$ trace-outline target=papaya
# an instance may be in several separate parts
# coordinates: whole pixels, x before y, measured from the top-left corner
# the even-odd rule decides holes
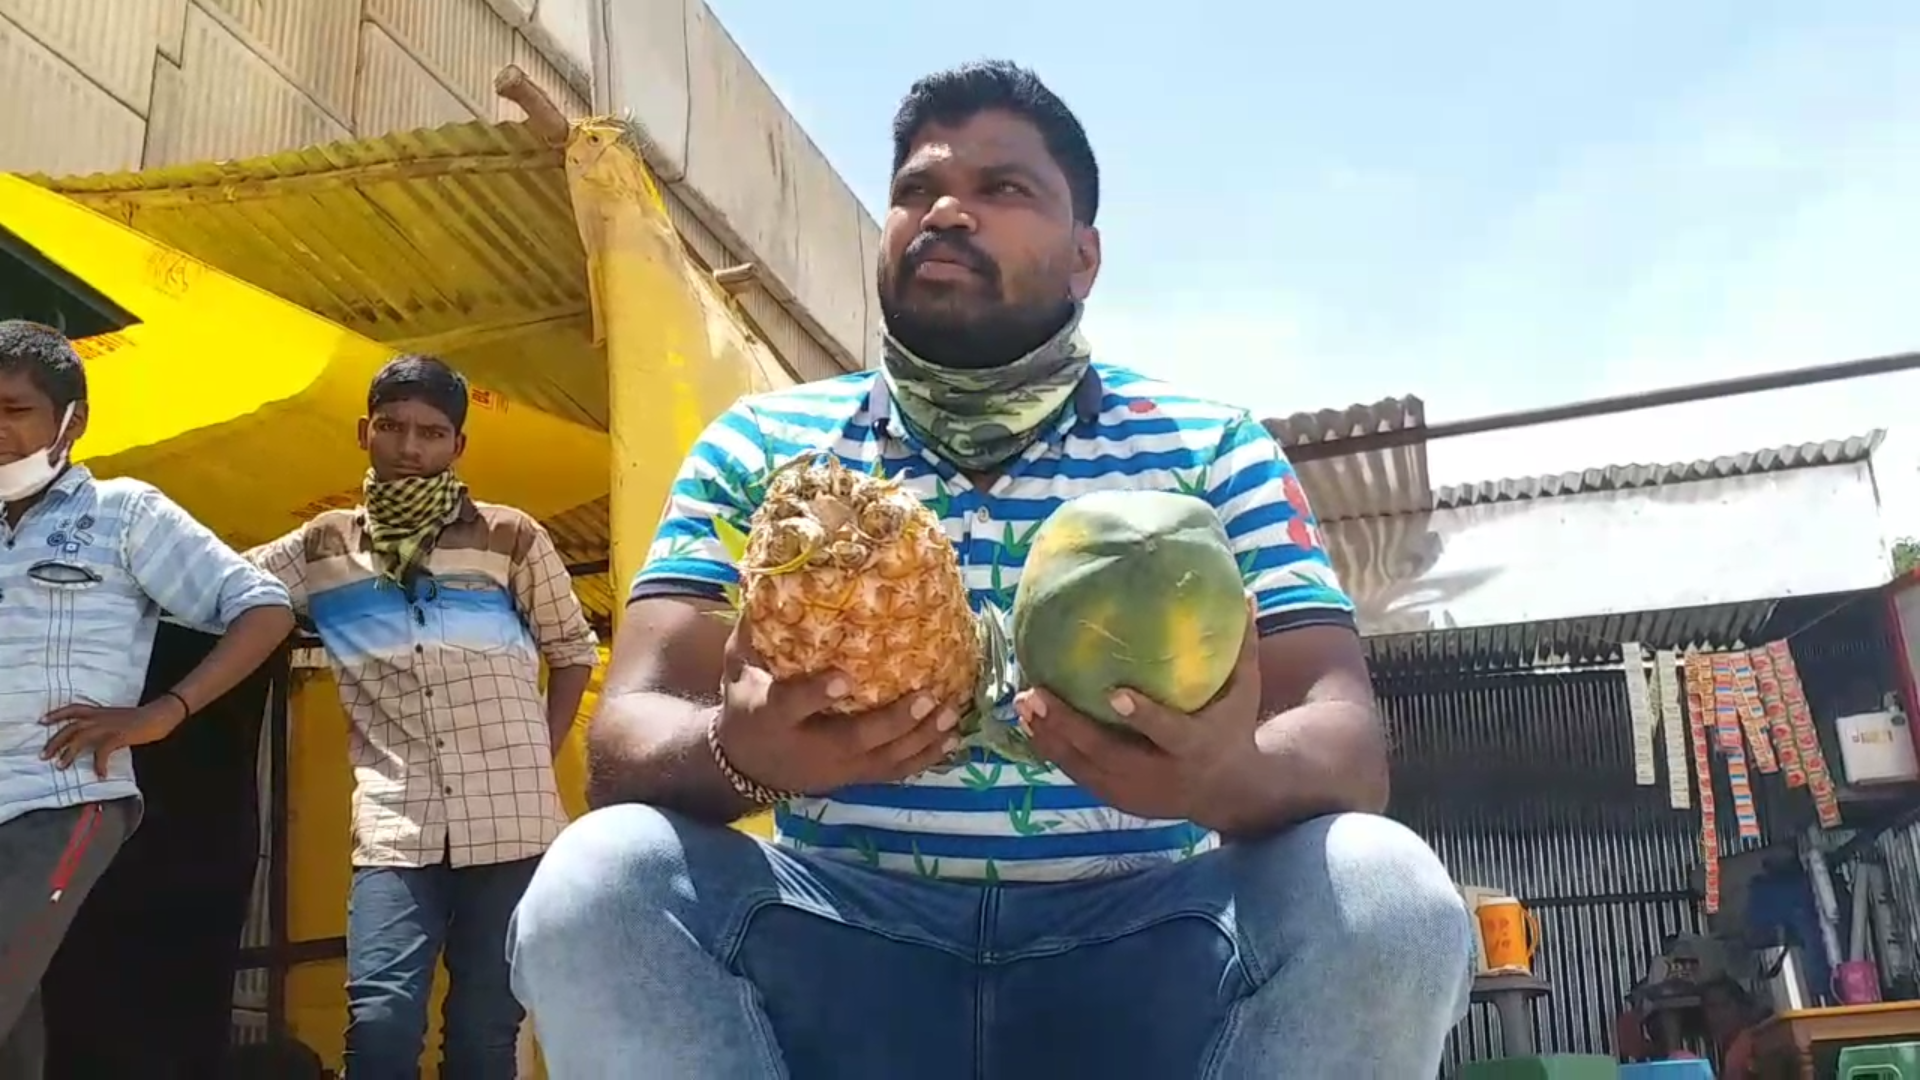
[[[1122,728],[1127,724],[1108,703],[1113,691],[1126,686],[1182,713],[1200,710],[1223,688],[1238,658],[1248,623],[1243,577],[1220,519],[1209,503],[1189,495],[1157,491],[1101,491],[1073,498],[1055,509],[1034,534],[1016,591],[1008,630],[1022,685],[1044,688],[1087,717]]]

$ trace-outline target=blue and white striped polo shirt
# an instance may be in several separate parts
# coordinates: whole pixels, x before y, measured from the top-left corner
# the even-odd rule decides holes
[[[1043,437],[1012,463],[991,491],[983,492],[916,441],[893,416],[883,378],[870,371],[743,399],[707,428],[681,468],[645,567],[636,575],[632,596],[683,595],[718,598],[738,575],[713,523],[717,517],[744,532],[752,512],[753,479],[803,451],[830,450],[852,467],[870,467],[876,460],[941,517],[957,551],[974,604],[1010,608],[1029,543],[1040,523],[1067,498],[1099,489],[1160,489],[1206,497],[1219,512],[1257,601],[1262,634],[1318,623],[1353,624],[1352,604],[1337,582],[1303,493],[1279,445],[1246,411],[1191,397],[1130,370],[1097,363],[1068,408]],[[1189,822],[1147,820],[1109,808],[1058,770],[1010,762],[984,751],[971,751],[968,761],[896,784],[860,786],[776,807],[776,839],[782,844],[906,872],[963,880],[1044,881],[1111,875],[1217,847],[1218,836]]]

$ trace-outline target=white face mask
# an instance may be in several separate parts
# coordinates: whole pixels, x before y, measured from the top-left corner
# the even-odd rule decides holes
[[[66,465],[68,450],[62,446],[62,441],[74,411],[74,406],[71,402],[63,415],[60,426],[51,445],[44,449],[32,452],[12,462],[0,465],[0,502],[9,503],[18,501],[39,493],[55,479]],[[55,455],[55,447],[61,447],[57,459]]]

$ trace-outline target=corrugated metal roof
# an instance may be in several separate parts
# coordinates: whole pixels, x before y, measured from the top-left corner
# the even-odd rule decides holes
[[[572,210],[561,153],[524,125],[477,122],[304,148],[245,160],[198,163],[146,171],[34,180],[169,245],[382,343],[437,352],[457,362],[476,382],[541,410],[604,428],[607,408],[603,363],[591,343],[587,266]]]
[[[606,565],[611,557],[610,524],[610,498],[602,498],[547,520],[544,524],[564,562],[571,567]],[[576,573],[573,580],[575,591],[591,617],[603,622],[611,619],[615,603],[610,572],[601,571],[593,573]]]
[[[1755,475],[1799,468],[1866,462],[1884,439],[1884,431],[1876,429],[1862,436],[1770,448],[1714,458],[1664,464],[1614,465],[1575,472],[1445,486],[1433,494],[1437,509],[1661,486],[1691,481]]]
[[[1295,469],[1318,517],[1325,521],[1376,515],[1405,513],[1432,508],[1425,443],[1417,442],[1410,445],[1295,461]],[[1343,410],[1327,409],[1264,421],[1264,426],[1289,450],[1332,443],[1364,434],[1417,430],[1426,426],[1424,404],[1419,397],[1386,398],[1370,405],[1355,404]]]
[[[1311,443],[1329,442],[1362,435],[1420,428],[1426,424],[1423,401],[1414,395],[1398,398],[1385,398],[1370,405],[1356,404],[1340,410],[1329,408],[1310,413],[1299,412],[1286,417],[1266,420],[1264,424],[1280,443],[1289,449]]]
[[[1773,614],[1884,582],[1887,562],[1874,528],[1880,508],[1864,466],[1882,439],[1879,433],[1670,465],[1633,466],[1442,490],[1431,512],[1333,523],[1325,530],[1330,552],[1354,600],[1375,663],[1385,671],[1508,670],[1558,664],[1577,666],[1614,659],[1622,639],[1679,648],[1748,644]],[[1762,549],[1739,542],[1769,521],[1778,524]]]
[[[1748,647],[1792,636],[1822,624],[1838,627],[1879,593],[1876,589],[1542,622],[1470,629],[1445,629],[1372,637],[1366,641],[1375,675],[1388,676],[1518,671],[1543,667],[1583,667],[1620,663],[1620,643],[1635,640],[1648,649],[1713,650]]]
[[[1776,601],[1768,600],[1685,609],[1610,615],[1539,623],[1463,629],[1444,629],[1367,638],[1372,664],[1382,673],[1410,673],[1517,670],[1553,665],[1579,666],[1619,662],[1622,641],[1638,641],[1650,648],[1719,648],[1751,643],[1774,613]]]

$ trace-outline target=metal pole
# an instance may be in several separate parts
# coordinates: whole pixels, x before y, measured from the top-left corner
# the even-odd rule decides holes
[[[271,662],[268,727],[270,774],[268,802],[269,842],[267,905],[268,942],[266,1019],[269,1043],[286,1039],[286,985],[290,964],[288,956],[290,873],[290,739],[291,645],[282,645]]]
[[[1903,372],[1920,368],[1920,351],[1738,377],[1485,416],[1385,432],[1371,432],[1288,445],[1287,456],[1295,463],[1343,456],[1457,437],[1735,396]]]

